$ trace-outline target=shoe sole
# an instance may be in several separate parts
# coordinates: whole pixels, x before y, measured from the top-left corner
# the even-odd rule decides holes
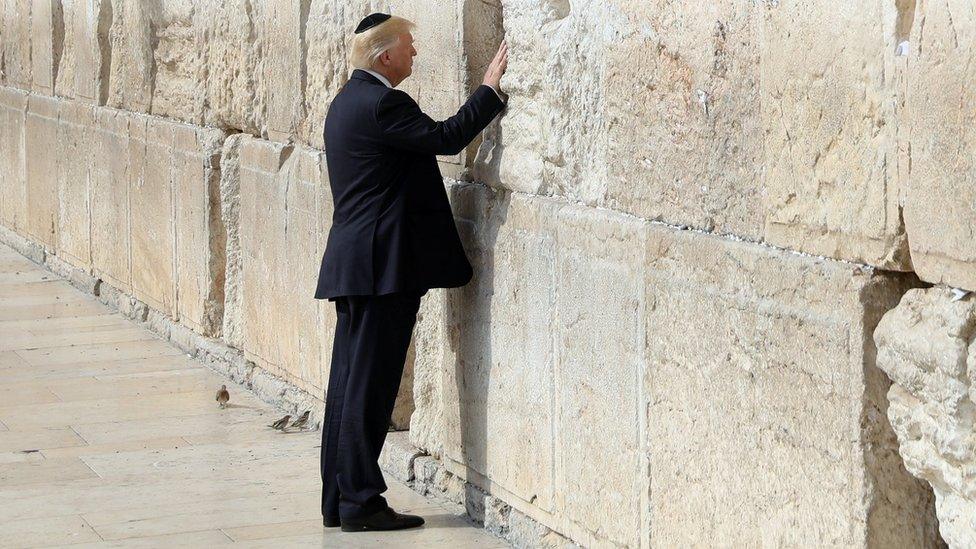
[[[365,525],[359,525],[341,524],[341,531],[346,532],[355,532],[378,531],[391,531],[408,529],[423,526],[424,523],[414,524],[414,525],[385,528],[379,527],[373,527]]]

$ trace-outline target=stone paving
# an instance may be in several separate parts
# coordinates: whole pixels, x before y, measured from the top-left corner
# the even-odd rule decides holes
[[[232,544],[243,547],[503,547],[507,545],[443,506],[390,479],[387,495],[395,509],[425,516],[428,524],[422,529],[392,533],[346,533],[322,527],[320,513],[319,430],[282,433],[266,426],[282,415],[240,386],[222,378],[135,323],[124,318],[7,247],[0,245],[0,547],[198,547]],[[213,393],[224,382],[231,392],[230,407],[218,409]]]

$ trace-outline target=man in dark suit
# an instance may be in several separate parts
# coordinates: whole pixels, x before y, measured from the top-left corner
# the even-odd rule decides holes
[[[412,73],[413,43],[412,22],[385,14],[371,14],[360,23],[352,40],[351,63],[356,69],[328,109],[324,131],[325,149],[334,208],[333,220],[320,269],[315,298],[335,301],[337,320],[326,404],[321,453],[323,524],[328,527],[341,526],[344,531],[389,530],[420,526],[424,519],[394,512],[381,495],[387,488],[377,462],[387,432],[421,298],[429,289],[464,286],[472,277],[472,269],[461,244],[435,155],[459,154],[503,109],[505,104],[498,86],[507,65],[507,47],[503,42],[480,85],[455,115],[440,123],[425,115],[409,95],[394,88]]]

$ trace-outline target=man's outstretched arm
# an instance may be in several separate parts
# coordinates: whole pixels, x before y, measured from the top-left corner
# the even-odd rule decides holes
[[[482,85],[478,87],[455,115],[441,122],[435,121],[421,111],[416,102],[407,94],[398,90],[387,92],[377,105],[376,120],[387,142],[396,147],[423,154],[446,155],[457,154],[477,136],[504,107],[505,103],[500,92],[500,79],[507,66],[507,45],[503,43],[488,68]]]
[[[481,132],[502,109],[504,105],[495,93],[487,86],[482,85],[477,89],[455,115],[443,121],[435,121],[421,111],[416,102],[407,94],[398,90],[393,90],[387,93],[377,106],[376,119],[386,141],[395,147],[423,154],[446,155],[458,154],[465,147]]]

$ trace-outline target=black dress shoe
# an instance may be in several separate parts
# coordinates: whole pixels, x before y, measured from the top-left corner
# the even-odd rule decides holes
[[[377,531],[382,531],[397,530],[417,527],[424,524],[424,519],[420,516],[399,514],[386,506],[386,508],[364,518],[350,519],[342,519],[341,524],[341,531],[346,532]]]
[[[323,526],[330,528],[342,526],[339,517],[329,517],[323,516]]]

